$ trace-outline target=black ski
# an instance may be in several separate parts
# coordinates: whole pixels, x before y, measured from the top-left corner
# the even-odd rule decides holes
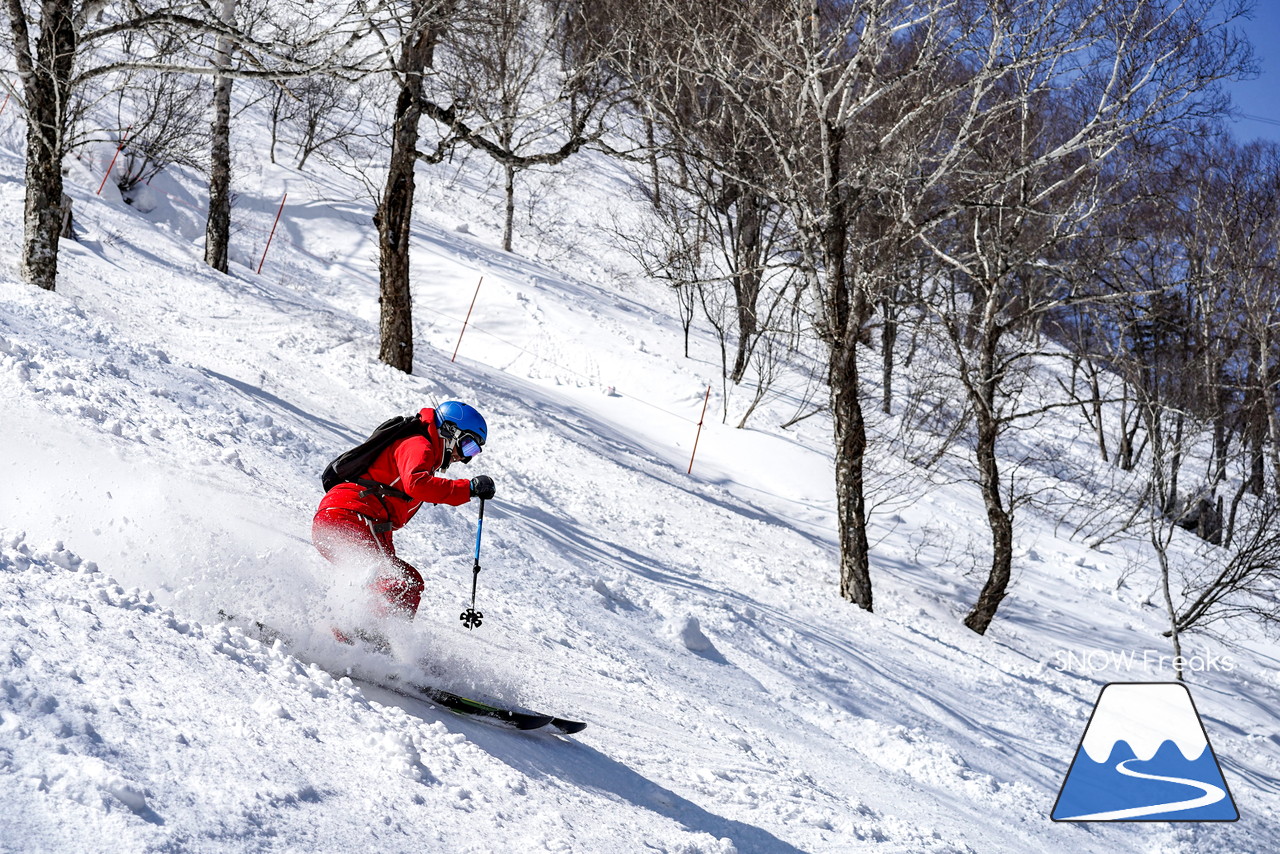
[[[509,709],[474,700],[446,691],[427,686],[404,683],[375,681],[374,684],[406,697],[425,701],[461,715],[478,718],[524,731],[540,729],[551,724],[554,720],[553,716]]]
[[[509,708],[475,700],[438,688],[389,680],[385,682],[375,681],[371,683],[406,697],[424,700],[459,714],[485,719],[521,730],[534,730],[548,727],[563,734],[576,734],[586,728],[586,723],[530,711]]]

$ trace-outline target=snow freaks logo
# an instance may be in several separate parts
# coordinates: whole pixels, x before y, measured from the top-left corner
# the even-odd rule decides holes
[[[1050,817],[1055,821],[1236,821],[1239,815],[1187,687],[1176,683],[1112,683],[1103,687]]]
[[[1148,649],[1140,651],[1098,650],[1060,651],[1055,655],[1059,669],[1080,672],[1120,671],[1152,673],[1173,669],[1194,672],[1220,671],[1233,672],[1237,664],[1231,655],[1195,654],[1187,656],[1175,656]]]

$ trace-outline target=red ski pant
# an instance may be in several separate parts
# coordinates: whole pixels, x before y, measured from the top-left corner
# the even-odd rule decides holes
[[[354,562],[378,565],[382,567],[369,587],[385,604],[379,611],[379,616],[396,614],[412,618],[418,609],[424,582],[416,568],[396,556],[390,531],[375,532],[372,522],[357,512],[343,508],[320,508],[313,519],[312,538],[317,549],[329,561],[340,567]]]

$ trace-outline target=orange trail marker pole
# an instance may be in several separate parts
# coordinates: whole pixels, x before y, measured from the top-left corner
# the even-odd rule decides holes
[[[477,287],[470,305],[451,358],[451,362],[455,361],[465,329],[466,329],[479,292],[480,287],[483,281],[483,276],[481,276],[477,284]]]
[[[287,191],[282,198],[275,220],[267,241],[256,272],[260,275],[267,252],[271,244],[287,198]]]
[[[119,155],[127,141],[129,134],[131,131],[131,126],[128,127],[113,157],[97,191],[97,195],[100,195],[113,169]]]
[[[704,397],[704,404],[700,418],[693,448],[687,472],[687,474],[691,474],[693,464],[703,424],[711,390],[711,385],[708,385],[706,393]]]

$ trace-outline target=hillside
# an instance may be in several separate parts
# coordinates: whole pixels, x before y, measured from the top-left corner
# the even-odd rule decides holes
[[[1167,654],[1147,555],[1087,547],[1049,517],[1024,516],[1015,585],[989,635],[979,638],[959,623],[982,581],[965,555],[982,542],[984,520],[975,488],[959,480],[915,491],[874,516],[876,613],[867,615],[838,598],[830,423],[813,416],[784,431],[804,382],[793,376],[744,431],[721,423],[718,391],[687,475],[705,389],[720,374],[712,338],[696,330],[688,360],[674,303],[609,243],[606,224],[644,215],[617,164],[590,158],[540,180],[538,230],[526,226],[511,257],[498,251],[498,208],[480,162],[422,175],[414,249],[417,370],[407,377],[376,362],[377,283],[370,204],[339,174],[260,165],[253,137],[241,140],[232,276],[214,274],[201,263],[200,183],[180,171],[157,180],[135,207],[97,187],[110,150],[68,164],[82,239],[64,244],[59,292],[39,292],[16,281],[22,202],[21,124],[0,116],[0,389],[5,401],[0,427],[0,656],[0,852],[149,851],[982,852],[1268,852],[1280,850],[1280,648],[1246,636],[1231,648],[1197,637],[1190,649],[1232,664],[1192,674],[1191,688],[1242,817],[1236,824],[1053,824],[1047,817],[1103,683],[1172,678],[1168,667],[1080,669],[1065,656],[1093,651]],[[499,730],[338,677],[345,667],[382,665],[328,638],[358,600],[352,579],[336,578],[308,541],[322,465],[385,418],[453,397],[475,403],[490,418],[490,444],[465,474],[490,473],[499,489],[486,514],[478,601],[486,623],[470,634],[456,620],[470,593],[475,508],[426,507],[396,543],[428,580],[419,619],[391,629],[399,668],[425,659],[438,682],[590,721],[575,739]],[[1077,424],[1052,423],[1035,434],[1067,475],[1094,465]],[[270,621],[292,638],[267,647],[218,617],[221,609]],[[254,272],[283,193],[289,201],[261,275]],[[460,326],[483,275],[472,323],[451,362]]]

